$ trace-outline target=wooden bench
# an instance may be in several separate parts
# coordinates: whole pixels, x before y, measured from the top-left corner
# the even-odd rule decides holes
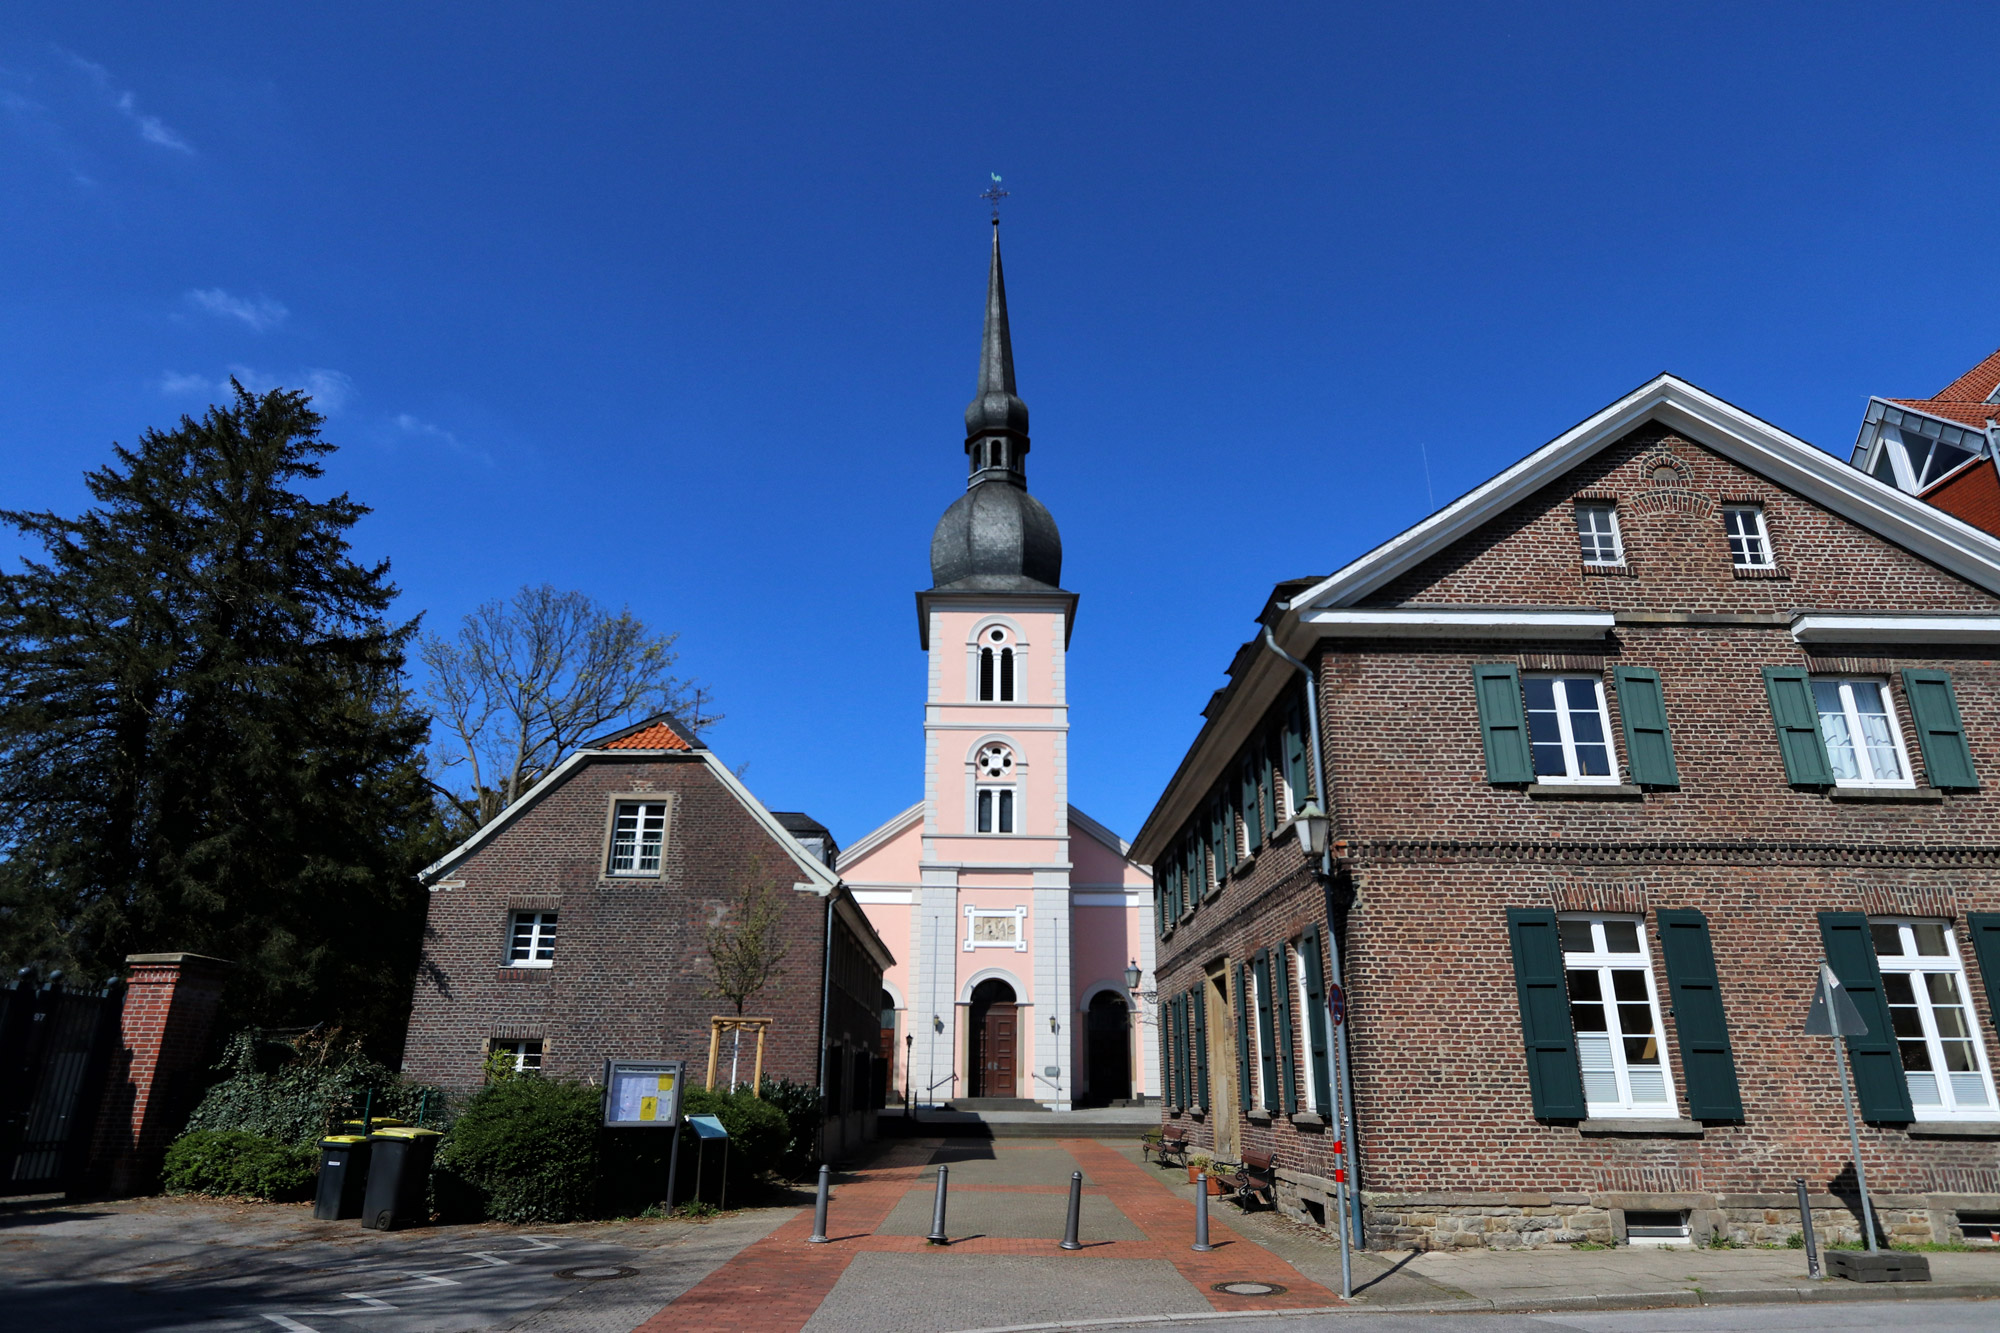
[[[1238,1200],[1246,1204],[1259,1200],[1275,1206],[1275,1173],[1272,1154],[1267,1152],[1245,1151],[1243,1161],[1234,1173],[1224,1178],[1226,1185]]]
[[[1188,1146],[1186,1131],[1183,1127],[1168,1127],[1158,1142],[1142,1138],[1142,1157],[1154,1157],[1162,1166],[1172,1162],[1179,1165],[1185,1165]]]

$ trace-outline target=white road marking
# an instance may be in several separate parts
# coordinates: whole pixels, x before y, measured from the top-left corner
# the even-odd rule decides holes
[[[318,1331],[307,1325],[282,1315],[266,1313],[261,1316],[291,1333],[318,1333]]]

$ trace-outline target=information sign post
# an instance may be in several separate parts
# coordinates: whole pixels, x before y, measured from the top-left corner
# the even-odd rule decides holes
[[[1840,1040],[1846,1036],[1867,1034],[1869,1027],[1829,964],[1823,962],[1814,1001],[1809,1010],[1804,1027],[1806,1035],[1825,1035],[1834,1038],[1834,1046],[1863,1216],[1866,1247],[1870,1253],[1878,1251],[1872,1205],[1869,1196],[1857,1128],[1846,1054]]]
[[[626,1061],[606,1059],[604,1067],[603,1125],[607,1128],[632,1129],[666,1129],[674,1133],[670,1153],[667,1205],[671,1212],[677,1180],[679,1133],[685,1061]]]

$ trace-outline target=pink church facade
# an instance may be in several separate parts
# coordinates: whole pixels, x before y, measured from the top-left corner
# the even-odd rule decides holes
[[[1153,1008],[1128,992],[1125,973],[1135,961],[1148,979],[1153,973],[1152,882],[1121,839],[1069,803],[1066,661],[1077,596],[1060,588],[1060,540],[1052,516],[1026,491],[1027,409],[1016,394],[996,230],[978,391],[966,413],[969,487],[940,520],[932,545],[933,587],[918,594],[921,645],[928,655],[923,799],[855,843],[840,856],[839,873],[899,960],[884,977],[883,1053],[894,1060],[891,1084],[920,1104],[1029,1102],[1060,1110],[1158,1095],[1158,1033]]]

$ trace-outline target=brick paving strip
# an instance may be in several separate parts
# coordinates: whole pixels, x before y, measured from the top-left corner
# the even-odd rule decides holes
[[[1220,1312],[1331,1307],[1343,1304],[1335,1293],[1311,1280],[1281,1258],[1224,1224],[1211,1206],[1210,1241],[1219,1248],[1207,1254],[1193,1253],[1193,1206],[1123,1154],[1092,1140],[1061,1140],[1064,1147],[1124,1215],[1133,1222],[1176,1268]],[[1213,1284],[1228,1281],[1272,1282],[1288,1289],[1283,1295],[1250,1297],[1212,1290]],[[1112,1243],[1101,1252],[1107,1257],[1138,1257],[1139,1245]]]
[[[955,1241],[948,1250],[930,1246],[922,1237],[875,1234],[924,1173],[941,1145],[937,1140],[902,1143],[837,1189],[828,1227],[833,1244],[808,1246],[813,1211],[807,1209],[727,1262],[641,1325],[632,1333],[734,1333],[750,1324],[773,1333],[795,1333],[811,1319],[859,1252],[1038,1256],[1074,1263],[1099,1258],[1167,1260],[1220,1312],[1330,1307],[1340,1305],[1338,1297],[1268,1250],[1211,1216],[1212,1254],[1194,1254],[1192,1204],[1117,1151],[1091,1140],[1054,1140],[1095,1183],[1086,1193],[1104,1196],[1147,1237],[1144,1241],[1089,1241],[1081,1252],[1057,1249],[1058,1234],[1030,1239],[978,1236]],[[1284,1295],[1245,1298],[1210,1289],[1223,1281],[1262,1281],[1286,1287]],[[1063,1194],[1063,1187],[968,1184],[952,1191]]]

